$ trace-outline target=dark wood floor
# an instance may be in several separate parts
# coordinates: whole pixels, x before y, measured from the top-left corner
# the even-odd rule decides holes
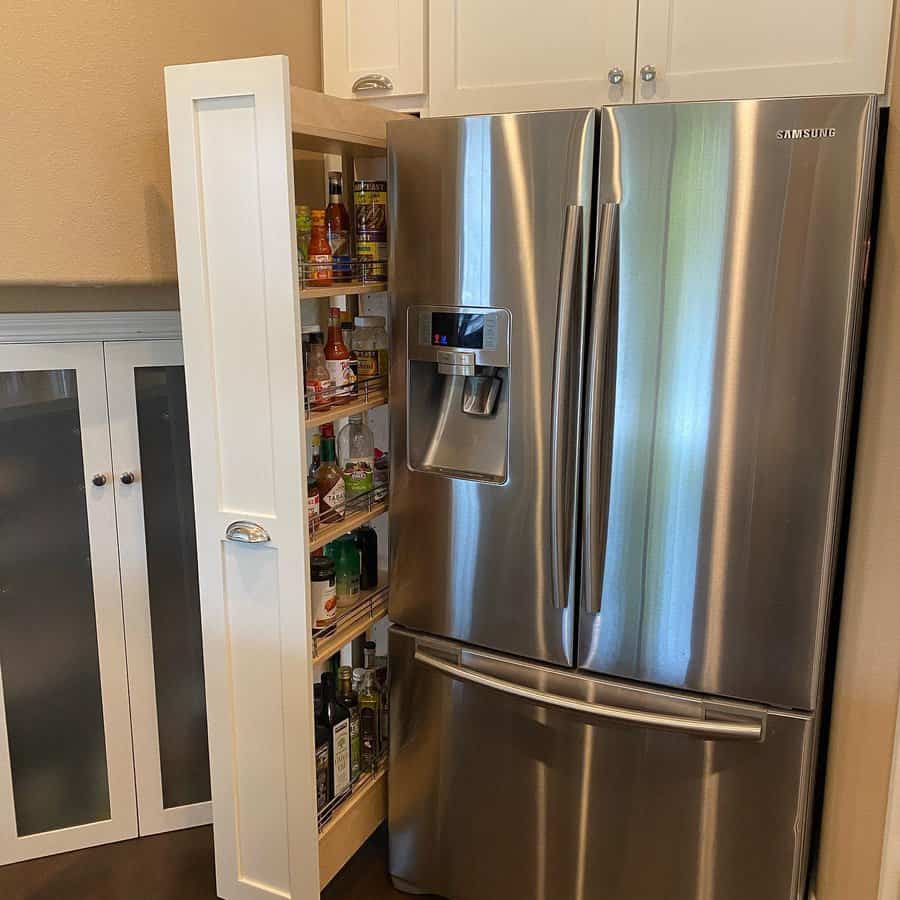
[[[214,859],[211,827],[202,827],[133,840],[17,864],[0,868],[0,899],[5,900],[215,900]],[[322,893],[322,900],[391,900],[410,897],[393,889],[387,874],[387,833],[384,828],[378,830]]]

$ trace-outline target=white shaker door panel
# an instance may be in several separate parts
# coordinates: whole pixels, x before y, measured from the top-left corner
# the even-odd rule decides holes
[[[106,390],[101,342],[0,346],[0,710],[0,865],[137,836],[134,777]]]
[[[212,822],[196,549],[183,360],[180,340],[106,342],[105,353],[119,545],[140,834],[149,834]]]
[[[757,98],[856,93],[880,93],[884,92],[891,19],[891,0],[760,0],[750,3],[734,3],[717,0],[640,0],[636,71],[636,102]]]
[[[588,107],[632,101],[637,0],[557,0],[553,3],[525,4],[511,0],[431,0],[429,22],[430,114],[438,116]]]
[[[322,0],[322,17],[324,92],[334,96],[355,99],[364,99],[421,94],[425,92],[425,0],[385,0],[381,3],[370,0]]]
[[[319,897],[308,578],[304,421],[290,109],[290,89],[286,56],[169,67],[165,72],[184,354],[188,403],[211,768],[218,893],[226,900]]]

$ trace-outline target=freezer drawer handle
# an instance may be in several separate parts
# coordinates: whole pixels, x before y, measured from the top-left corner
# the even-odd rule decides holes
[[[572,566],[572,538],[578,525],[573,516],[576,505],[570,495],[570,487],[574,479],[558,475],[565,472],[569,458],[568,440],[572,429],[571,419],[569,374],[571,370],[571,349],[576,343],[572,333],[572,323],[578,285],[577,270],[581,241],[582,207],[577,205],[568,205],[566,211],[559,284],[557,323],[555,340],[552,391],[550,470],[553,475],[550,480],[550,532],[552,603],[555,608],[565,608],[567,604],[569,576]],[[572,521],[567,523],[567,512],[572,516]]]
[[[703,739],[763,741],[763,722],[757,721],[704,720],[593,703],[538,690],[506,681],[433,656],[417,646],[414,656],[415,660],[435,670],[455,678],[495,690],[539,705],[553,707],[605,720],[693,735]]]
[[[226,532],[226,538],[231,541],[246,543],[263,543],[271,541],[270,535],[265,528],[256,523],[245,521],[235,521],[228,526]]]

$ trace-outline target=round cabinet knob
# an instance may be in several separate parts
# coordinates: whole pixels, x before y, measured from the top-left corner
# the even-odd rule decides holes
[[[652,65],[644,65],[640,70],[640,76],[642,81],[649,83],[655,80],[657,73],[656,67]]]
[[[129,485],[133,483],[135,479],[135,475],[131,472],[124,472],[120,477],[120,481],[124,484]]]
[[[608,71],[608,80],[611,85],[621,85],[624,79],[624,73],[622,69],[618,67],[614,67]]]
[[[104,486],[107,482],[107,476],[101,473],[93,475],[91,480],[93,485],[99,487]]]

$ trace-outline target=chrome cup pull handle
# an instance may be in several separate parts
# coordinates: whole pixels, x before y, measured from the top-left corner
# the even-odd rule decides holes
[[[391,90],[394,86],[392,80],[387,76],[381,74],[373,73],[362,76],[354,81],[351,89],[355,93],[376,90]]]
[[[246,521],[235,521],[228,526],[226,530],[226,539],[233,541],[245,543],[262,543],[269,542],[271,538],[267,530],[257,523]]]

